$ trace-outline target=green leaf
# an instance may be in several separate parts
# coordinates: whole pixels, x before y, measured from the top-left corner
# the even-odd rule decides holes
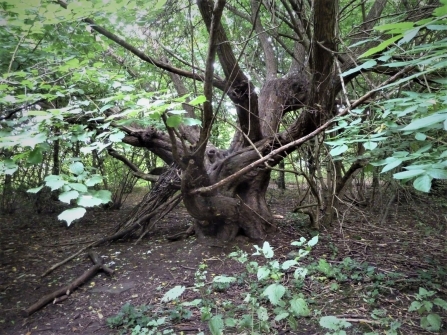
[[[77,219],[81,218],[85,215],[86,211],[85,208],[79,207],[77,208],[69,209],[64,211],[60,214],[58,215],[58,219],[62,221],[66,221],[67,222],[67,226],[70,226],[73,221]]]
[[[79,183],[68,183],[67,185],[73,189],[78,191],[82,193],[86,193],[88,190],[86,185]]]
[[[398,40],[404,36],[401,34],[398,35],[393,37],[381,43],[377,46],[370,49],[361,55],[359,58],[364,58],[370,56],[383,50],[390,45]]]
[[[330,155],[334,157],[339,155],[343,153],[348,150],[348,146],[346,144],[342,144],[344,145],[337,146],[330,150]]]
[[[304,279],[306,276],[308,272],[308,269],[306,268],[297,268],[294,273],[294,278],[298,280],[299,279]]]
[[[267,267],[261,266],[260,268],[259,266],[257,273],[257,277],[258,281],[260,281],[264,279],[268,278],[269,274],[270,276],[270,271]]]
[[[364,148],[367,150],[373,150],[379,145],[375,142],[370,141],[368,142],[363,143]]]
[[[117,131],[119,132],[114,132],[110,134],[109,139],[112,142],[121,142],[124,137],[125,137],[125,133],[121,131]]]
[[[442,308],[447,311],[447,301],[444,300],[440,298],[435,298],[433,301],[434,304]]]
[[[384,167],[381,172],[382,173],[384,173],[388,171],[393,169],[401,164],[402,162],[401,160],[393,157],[391,158],[394,158],[391,162],[384,166]]]
[[[288,270],[290,267],[295,265],[299,263],[295,260],[288,260],[284,262],[281,267],[284,270]]]
[[[425,134],[419,132],[415,134],[415,139],[419,141],[425,141],[427,137]]]
[[[103,181],[102,176],[98,175],[94,175],[92,176],[86,180],[85,179],[85,184],[87,187],[91,187],[97,184],[102,182]]]
[[[168,127],[175,128],[179,126],[182,122],[182,118],[180,116],[176,115],[171,115],[173,116],[169,116],[166,120],[166,123]]]
[[[209,328],[212,335],[223,335],[224,323],[221,315],[216,315],[212,317],[209,322]]]
[[[257,311],[257,315],[259,320],[262,321],[268,321],[269,318],[267,309],[265,307],[261,306],[260,306]]]
[[[415,169],[417,170],[410,170],[397,173],[393,174],[393,178],[396,179],[405,179],[414,177],[419,175],[425,173],[425,170],[419,169]]]
[[[102,204],[106,204],[110,202],[111,200],[112,194],[110,191],[106,190],[100,190],[98,191],[97,191],[93,194],[95,198],[96,198],[100,200]]]
[[[76,190],[72,190],[70,191],[64,192],[59,195],[59,200],[68,204],[70,204],[71,200],[75,199],[79,196],[79,192],[75,191]]]
[[[224,275],[222,276],[217,276],[213,278],[213,282],[216,283],[231,283],[236,281],[236,279],[235,277],[231,277]]]
[[[413,40],[413,39],[418,33],[420,29],[420,27],[419,27],[412,29],[405,32],[403,37],[398,43],[398,45],[403,45],[401,44],[407,43]]]
[[[352,324],[342,319],[340,319],[334,316],[325,316],[321,318],[320,317],[319,325],[327,329],[334,330],[338,330],[342,328],[347,328],[351,327]]]
[[[176,286],[165,293],[161,300],[161,302],[167,302],[178,299],[183,293],[185,290],[185,286],[180,286],[178,285]]]
[[[27,193],[31,193],[35,194],[39,192],[44,186],[43,184],[42,186],[35,188],[29,189],[28,188]]]
[[[286,290],[284,286],[280,284],[276,283],[270,285],[266,288],[262,294],[264,296],[266,296],[273,305],[278,305],[280,302]]]
[[[402,32],[407,30],[413,28],[414,24],[413,22],[396,22],[398,23],[393,23],[381,25],[374,28],[375,30],[380,31],[394,30],[398,30]]]
[[[202,124],[202,122],[200,120],[192,118],[185,117],[184,119],[183,117],[183,124],[187,125],[188,126],[194,126],[196,125],[201,126]]]
[[[421,318],[421,327],[426,330],[431,331],[438,332],[441,328],[441,324],[442,320],[440,316],[438,314],[432,313],[428,315]]]
[[[270,242],[265,241],[263,245],[262,251],[265,258],[272,258],[274,256],[274,252],[269,243]]]
[[[374,60],[369,60],[365,62],[356,67],[349,70],[341,74],[341,76],[345,77],[353,73],[355,73],[363,69],[368,69],[373,67],[378,63]]]
[[[315,236],[307,242],[307,244],[309,247],[313,247],[314,246],[318,243],[319,237],[317,234],[316,236]]]
[[[419,119],[413,120],[410,124],[405,127],[401,129],[402,131],[413,130],[417,130],[423,128],[425,128],[437,123],[444,122],[447,118],[447,114],[445,113],[436,113],[429,116]]]
[[[447,179],[447,170],[443,169],[429,169],[428,171],[427,169],[427,174],[431,177],[437,179]]]
[[[189,104],[193,106],[194,106],[204,103],[206,101],[206,97],[202,95],[200,96],[199,96],[195,98],[188,103]]]
[[[77,200],[77,205],[84,207],[92,207],[100,205],[103,203],[101,199],[95,197],[89,194],[84,194],[80,196],[79,196]]]
[[[27,161],[30,164],[38,164],[42,162],[43,158],[42,152],[41,152],[40,148],[36,147],[29,153]]]
[[[69,168],[70,172],[76,175],[79,175],[83,173],[84,171],[84,165],[80,162],[75,162],[71,164],[70,164]]]
[[[291,311],[295,313],[295,315],[303,317],[306,317],[310,315],[311,313],[308,307],[307,303],[304,299],[300,298],[295,298],[290,301],[290,305]]]
[[[65,181],[63,180],[49,180],[51,181],[46,181],[45,185],[49,187],[50,187],[51,191],[53,191],[59,189],[65,185]]]
[[[432,178],[431,177],[427,175],[423,175],[414,180],[413,184],[414,188],[420,191],[428,193],[430,191],[431,187],[431,182]]]

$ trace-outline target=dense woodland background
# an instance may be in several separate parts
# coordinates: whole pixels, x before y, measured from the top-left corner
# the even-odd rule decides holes
[[[202,244],[222,247],[245,240],[260,245],[260,253],[269,261],[274,250],[264,243],[277,233],[283,218],[300,217],[310,235],[299,246],[304,250],[282,268],[286,273],[318,243],[311,237],[332,230],[354,211],[361,211],[363,216],[376,220],[379,226],[389,225],[396,203],[408,205],[413,196],[440,208],[440,236],[445,233],[444,203],[447,174],[446,107],[447,1],[421,0],[215,0],[180,1],[100,0],[87,1],[11,0],[0,1],[0,212],[4,227],[10,227],[12,217],[31,209],[31,218],[50,212],[68,227],[83,223],[94,211],[103,210],[105,215],[122,210],[128,196],[139,197],[108,233],[95,239],[86,249],[129,238],[135,243],[156,233],[161,221],[179,205],[190,224],[180,230],[174,227],[164,236],[173,242],[194,235]],[[288,319],[288,327],[296,328],[290,316],[310,316],[305,298],[291,294],[288,309],[280,301],[288,287],[280,283],[284,275],[273,262],[263,268],[250,268],[260,281],[268,277],[274,282],[262,293],[276,309],[277,322]],[[420,327],[428,331],[442,331],[441,313],[447,306],[440,296],[433,304],[430,287],[418,292]],[[211,334],[219,334],[226,327],[237,327],[211,314],[206,318],[202,309],[202,322],[209,321]],[[330,318],[319,325],[333,334],[343,334],[348,325]],[[269,333],[268,316],[258,314],[259,328],[251,332]],[[282,200],[285,196],[293,205],[272,206],[272,196]],[[178,299],[182,293],[179,285],[165,301]],[[320,269],[329,277],[330,267],[320,262]],[[227,278],[217,282],[224,286],[234,281]],[[387,323],[388,334],[399,333]],[[306,277],[295,270],[295,281]],[[319,243],[329,247],[324,236]],[[435,286],[444,295],[443,286]]]

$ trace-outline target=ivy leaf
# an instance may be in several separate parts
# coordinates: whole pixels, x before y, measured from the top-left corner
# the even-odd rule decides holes
[[[70,226],[73,221],[77,219],[81,218],[85,215],[86,211],[86,209],[81,207],[76,207],[78,208],[69,209],[64,211],[60,214],[58,215],[58,219],[62,221],[66,221],[67,222],[67,226]]]
[[[180,297],[183,293],[185,289],[185,286],[180,286],[178,285],[166,292],[161,300],[161,302],[168,302],[174,300],[175,300]]]
[[[414,188],[420,191],[428,193],[430,191],[431,187],[431,182],[432,178],[431,177],[427,175],[423,175],[414,180],[413,184]]]
[[[284,286],[280,284],[276,283],[270,285],[266,288],[262,294],[264,296],[266,296],[273,305],[277,305],[280,303],[281,299],[285,293],[286,290]]]
[[[71,200],[75,199],[79,196],[79,192],[75,191],[76,190],[72,190],[70,191],[64,192],[59,195],[59,200],[68,204],[70,204]]]
[[[80,162],[75,162],[71,164],[70,164],[69,168],[70,172],[76,175],[79,175],[83,173],[84,171],[84,165]]]

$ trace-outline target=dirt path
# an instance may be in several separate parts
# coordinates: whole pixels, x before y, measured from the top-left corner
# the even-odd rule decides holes
[[[127,207],[120,211],[90,211],[84,219],[68,228],[57,222],[56,214],[37,215],[26,209],[12,216],[0,216],[0,334],[113,334],[117,332],[106,326],[106,318],[117,314],[127,301],[134,306],[156,304],[166,291],[176,285],[192,286],[194,282],[194,275],[200,263],[206,264],[210,274],[235,273],[242,271],[241,265],[225,257],[237,248],[252,251],[252,243],[242,239],[224,248],[199,244],[195,238],[174,242],[166,242],[165,236],[185,230],[191,222],[186,212],[181,206],[170,214],[158,225],[158,229],[135,245],[132,241],[123,241],[94,249],[116,273],[111,277],[101,272],[70,295],[68,299],[59,304],[51,304],[27,318],[21,317],[20,312],[43,296],[69,283],[92,265],[85,253],[43,278],[39,277],[54,263],[60,261],[91,241],[98,239],[127,216],[131,208]],[[436,288],[437,296],[446,299],[447,293],[446,273],[447,269],[446,219],[447,213],[443,200],[412,199],[406,204],[397,203],[391,208],[389,217],[385,226],[378,226],[381,211],[369,213],[354,207],[340,215],[340,223],[321,231],[319,244],[315,248],[309,261],[318,264],[319,259],[324,259],[340,272],[333,277],[320,275],[306,281],[303,291],[315,301],[310,308],[324,315],[334,315],[371,320],[372,311],[379,308],[386,309],[388,316],[402,321],[401,334],[423,334],[417,314],[408,312],[408,307],[422,284]],[[303,236],[309,238],[311,233],[305,226],[305,219],[289,213],[294,204],[293,191],[283,195],[272,189],[269,200],[273,210],[285,218],[278,221],[280,231],[269,239],[277,257],[284,260],[292,249],[289,243]],[[391,273],[395,274],[394,283],[359,281],[357,276],[364,276],[368,265],[389,280]],[[303,319],[302,334],[324,334],[318,327],[318,318]],[[198,333],[204,326],[196,317],[187,322],[180,322],[177,329],[192,329],[192,333]],[[238,295],[238,288],[221,294]],[[439,312],[446,324],[447,313]],[[379,285],[388,286],[384,291]],[[442,330],[447,334],[446,325]]]

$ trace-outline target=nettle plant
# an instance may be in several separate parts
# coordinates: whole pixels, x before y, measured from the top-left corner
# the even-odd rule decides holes
[[[165,293],[160,302],[167,308],[157,308],[165,312],[166,316],[159,312],[149,313],[154,317],[137,325],[132,324],[132,334],[158,335],[173,332],[168,323],[187,319],[192,316],[191,308],[199,311],[202,322],[207,322],[209,330],[213,335],[241,332],[252,334],[269,334],[276,333],[271,324],[296,330],[298,326],[298,319],[312,315],[305,297],[300,291],[301,284],[308,272],[307,268],[300,265],[299,261],[308,255],[318,241],[318,235],[308,241],[303,237],[298,241],[291,244],[299,248],[292,259],[281,262],[274,258],[274,250],[268,242],[264,242],[263,247],[255,246],[256,251],[253,255],[263,258],[258,262],[250,259],[249,254],[241,250],[231,253],[229,257],[246,266],[246,270],[236,277],[224,275],[215,276],[210,282],[206,264],[200,264],[195,276],[195,282],[192,290],[198,293],[200,298],[189,301],[180,301],[181,297],[187,288],[183,286],[176,286]],[[238,285],[243,287],[241,300],[217,299],[213,293],[227,290],[232,285]],[[128,316],[121,312],[118,318],[109,318],[109,326],[130,328],[124,324]],[[285,284],[285,273],[291,273],[294,279]],[[182,315],[172,318],[173,310],[182,311]]]
[[[436,332],[440,331],[441,329],[442,320],[439,314],[433,312],[435,307],[436,306],[447,311],[447,302],[439,297],[435,298],[434,299],[435,291],[428,291],[420,286],[419,291],[415,296],[415,300],[411,304],[409,308],[409,312],[417,312],[421,316],[420,325],[423,329]]]

